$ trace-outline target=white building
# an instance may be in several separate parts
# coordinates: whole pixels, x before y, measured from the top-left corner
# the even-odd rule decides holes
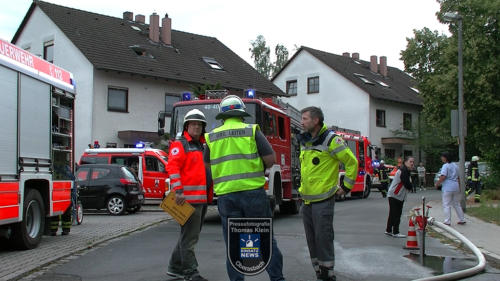
[[[309,106],[320,106],[325,114],[325,123],[329,126],[335,126],[360,131],[362,135],[368,136],[372,144],[380,148],[379,153],[380,157],[394,158],[407,155],[421,156],[416,144],[416,135],[422,102],[415,87],[416,82],[408,75],[399,69],[387,66],[387,58],[382,56],[378,64],[376,56],[371,56],[371,62],[361,61],[358,53],[345,53],[341,56],[302,46],[272,80],[277,86],[285,92],[289,98],[283,99],[299,109]]]
[[[247,88],[253,88],[261,95],[283,95],[282,91],[267,79],[261,75],[250,65],[215,38],[170,29],[173,21],[166,16],[160,20],[159,15],[153,13],[146,24],[144,15],[133,16],[133,12],[123,12],[123,19],[65,7],[41,1],[34,1],[12,40],[13,43],[73,73],[75,78],[77,91],[75,115],[75,148],[77,161],[87,146],[97,139],[102,147],[125,147],[132,146],[139,141],[158,141],[157,124],[158,111],[170,111],[173,103],[179,100],[183,92],[192,91],[193,86],[219,84],[231,93],[240,94]],[[169,120],[166,120],[168,133]]]

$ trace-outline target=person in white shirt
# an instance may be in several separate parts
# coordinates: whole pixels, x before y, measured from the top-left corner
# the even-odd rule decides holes
[[[426,170],[424,166],[423,162],[420,162],[419,166],[417,168],[418,176],[418,180],[419,188],[420,190],[424,189],[425,191],[425,174]]]
[[[458,168],[455,164],[451,162],[449,153],[443,152],[441,156],[441,160],[444,163],[441,169],[441,175],[439,179],[435,184],[436,188],[442,184],[442,201],[445,217],[443,224],[451,225],[451,207],[454,208],[459,219],[458,224],[462,225],[466,223],[465,220],[463,211],[460,204],[459,173]]]

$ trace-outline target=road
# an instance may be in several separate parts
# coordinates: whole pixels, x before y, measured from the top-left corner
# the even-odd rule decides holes
[[[425,276],[432,276],[434,272],[441,272],[444,260],[439,258],[429,259],[429,267],[424,267],[409,257],[409,252],[403,249],[407,239],[392,238],[383,234],[388,211],[387,200],[381,198],[380,193],[375,192],[367,199],[336,202],[334,223],[335,233],[336,264],[335,268],[338,280],[409,280]],[[179,227],[174,221],[169,221],[152,228],[141,231],[62,260],[21,280],[51,280],[81,280],[90,281],[121,280],[125,281],[140,280],[167,280],[166,267],[171,252],[178,236]],[[284,272],[286,279],[298,281],[315,280],[309,257],[300,215],[277,215],[274,220],[274,229],[279,246],[284,256]],[[214,210],[207,218],[196,250],[201,274],[209,280],[227,280],[225,265],[225,248],[221,232],[220,219]],[[465,255],[433,238],[428,238],[426,242],[428,255],[433,256],[453,258],[452,266],[459,268],[474,265],[474,259],[463,259]],[[409,209],[420,204],[422,195],[433,200],[438,200],[440,193],[435,191],[428,191],[424,193],[411,194],[406,202],[403,214],[407,214]],[[253,281],[270,280],[265,272],[259,275],[245,278]],[[401,232],[406,234],[408,221],[403,219],[401,225]],[[492,280],[490,279],[472,278],[471,280]]]

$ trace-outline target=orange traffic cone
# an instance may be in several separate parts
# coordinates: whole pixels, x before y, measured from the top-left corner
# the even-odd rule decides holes
[[[406,246],[404,246],[404,249],[414,250],[418,250],[419,249],[417,239],[415,228],[413,221],[411,216],[409,220],[409,225],[407,239]]]

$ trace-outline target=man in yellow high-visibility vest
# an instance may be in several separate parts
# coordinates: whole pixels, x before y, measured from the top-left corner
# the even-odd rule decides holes
[[[215,193],[218,197],[217,201],[218,209],[222,222],[224,239],[227,247],[228,238],[227,228],[228,218],[268,218],[272,216],[269,200],[264,189],[265,181],[265,168],[270,168],[275,162],[275,154],[271,146],[260,130],[259,126],[255,124],[245,124],[242,118],[251,116],[245,111],[245,105],[239,97],[231,95],[224,98],[219,104],[219,113],[215,119],[223,119],[223,125],[206,134],[205,137],[207,146],[205,150],[204,161],[211,171]],[[271,281],[278,281],[285,280],[282,273],[283,261],[282,255],[277,246],[277,241],[272,237],[272,254],[270,262],[266,269]],[[231,281],[244,280],[244,276],[231,267],[230,261],[226,260],[228,276]]]
[[[311,260],[314,269],[318,280],[327,281],[336,280],[333,269],[335,260],[334,251],[334,234],[333,223],[335,194],[341,195],[348,193],[353,186],[357,177],[358,161],[341,137],[337,135],[324,124],[324,115],[319,107],[307,107],[302,110],[302,125],[305,132],[299,136],[299,142],[301,146],[300,160],[301,166],[301,184],[299,191],[304,203],[302,213],[305,232]],[[341,161],[345,167],[345,173],[343,181],[339,182],[339,165]]]

